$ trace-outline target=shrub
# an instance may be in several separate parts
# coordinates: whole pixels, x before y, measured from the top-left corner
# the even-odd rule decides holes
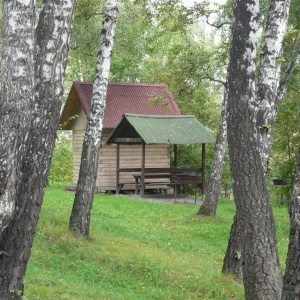
[[[49,183],[58,182],[72,182],[72,171],[73,167],[72,154],[72,147],[71,134],[63,132],[58,132],[58,134],[54,151],[49,177]]]

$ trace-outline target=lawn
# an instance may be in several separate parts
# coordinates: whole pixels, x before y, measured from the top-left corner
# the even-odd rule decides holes
[[[75,194],[66,192],[60,187],[49,187],[46,191],[35,240],[25,279],[25,299],[32,300],[69,299],[74,300],[93,299],[132,300],[155,299],[159,300],[168,299],[212,299],[216,300],[243,299],[243,287],[235,282],[232,278],[221,274],[222,263],[227,244],[230,228],[235,210],[233,201],[220,199],[216,218],[195,216],[198,206],[189,204],[159,203],[131,200],[110,195],[96,195],[92,212],[90,236],[87,242],[75,237],[68,231],[68,222]],[[288,220],[287,209],[283,207],[274,207],[278,237],[278,244],[282,267],[284,267],[288,238]]]

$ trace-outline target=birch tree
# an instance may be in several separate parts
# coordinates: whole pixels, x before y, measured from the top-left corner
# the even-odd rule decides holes
[[[298,159],[294,176],[294,180],[289,207],[290,223],[289,243],[287,260],[286,263],[286,268],[283,285],[282,300],[300,299],[300,252],[299,248],[300,226],[300,161],[300,149],[299,147]]]
[[[1,150],[0,159],[0,237],[1,237],[3,229],[7,227],[13,217],[16,205],[15,201],[17,177],[20,170],[20,165],[17,158],[24,153],[24,143],[29,126],[31,116],[30,111],[31,101],[33,97],[34,83],[34,25],[33,2],[29,0],[29,3],[16,5],[13,1],[3,1],[2,8],[3,12],[2,55],[1,110],[0,108],[1,116],[0,121],[1,127],[0,136]]]
[[[256,104],[257,108],[256,119],[257,142],[261,156],[262,163],[265,169],[267,168],[267,161],[270,153],[272,130],[277,112],[275,105],[278,97],[278,92],[281,70],[281,64],[280,59],[283,54],[283,45],[284,37],[286,33],[289,13],[290,0],[272,0],[270,3],[269,11],[266,28],[264,36],[264,43],[260,53],[260,63],[256,99]],[[283,98],[285,93],[279,96]]]
[[[97,61],[95,79],[93,85],[93,91],[90,112],[83,144],[80,169],[78,183],[74,202],[69,224],[70,230],[83,238],[87,238],[89,234],[90,220],[90,216],[93,202],[98,165],[98,161],[102,131],[102,127],[106,104],[106,97],[109,73],[115,32],[116,22],[118,14],[118,4],[117,0],[106,0],[104,10],[102,28],[100,39],[100,44]]]
[[[238,216],[241,235],[241,240],[243,279],[246,299],[280,299],[282,284],[282,279],[277,250],[274,220],[267,189],[260,153],[257,146],[257,137],[255,133],[256,101],[255,81],[256,67],[256,58],[258,35],[258,26],[259,10],[258,1],[249,0],[245,1],[233,1],[233,14],[232,37],[230,49],[230,57],[228,71],[228,141],[230,161],[230,166],[233,182],[233,191],[235,196],[236,214]]]
[[[68,48],[76,0],[44,0],[42,6],[37,26],[35,26],[35,8],[34,1],[24,1],[3,1],[3,44],[1,105],[4,113],[1,117],[1,150],[6,149],[1,154],[0,166],[1,170],[1,195],[6,197],[0,199],[1,206],[10,209],[1,209],[0,266],[0,299],[21,299],[24,291],[23,280],[30,254],[48,175],[55,139],[60,110]]]
[[[227,142],[227,99],[226,86],[225,91],[223,102],[218,134],[215,146],[213,159],[212,161],[210,174],[207,187],[205,193],[203,197],[203,202],[197,214],[202,215],[215,216],[217,208],[219,195],[220,194],[221,182],[224,164],[224,158]]]
[[[281,64],[279,59],[282,55],[284,35],[286,31],[289,11],[290,1],[276,0],[270,2],[266,27],[264,34],[263,46],[260,52],[260,61],[257,89],[253,104],[255,108],[253,118],[253,128],[257,142],[258,150],[261,156],[261,162],[263,167],[264,173],[266,173],[268,156],[270,151],[270,144],[272,133],[272,129],[277,113],[277,108],[278,104],[285,94],[287,85],[290,79],[291,74],[295,67],[295,56],[291,58],[291,63],[282,77],[282,82],[280,86],[280,76]],[[239,223],[239,216],[236,215],[233,223],[223,266],[223,272],[234,274],[237,279],[242,279],[242,273],[243,253],[240,239],[239,241],[241,227]]]

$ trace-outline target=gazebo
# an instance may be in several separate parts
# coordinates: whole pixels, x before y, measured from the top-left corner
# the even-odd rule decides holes
[[[171,178],[179,174],[186,175],[197,171],[201,171],[202,193],[204,192],[205,170],[205,145],[208,143],[215,143],[215,139],[208,129],[197,120],[195,116],[189,115],[164,115],[150,115],[124,114],[121,120],[109,137],[106,144],[116,144],[116,193],[118,194],[124,184],[120,180],[120,173],[125,172],[131,172],[135,173],[136,185],[135,190],[140,189],[140,195],[144,197],[145,183],[145,179]],[[147,168],[145,165],[145,158],[146,156],[145,145],[150,145],[153,144],[163,144],[174,145],[174,168]],[[178,162],[177,145],[182,144],[202,144],[202,157],[201,168],[186,169],[178,168]],[[120,168],[120,161],[123,159],[120,156],[120,145],[135,145],[140,144],[142,148],[141,168]],[[184,184],[193,183],[194,181],[184,180]],[[159,183],[154,181],[154,185]]]

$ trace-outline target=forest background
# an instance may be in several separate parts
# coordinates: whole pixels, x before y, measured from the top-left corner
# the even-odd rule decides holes
[[[189,6],[183,5],[181,1],[154,1],[150,6],[147,1],[141,0],[131,1],[125,0],[121,2],[110,73],[109,82],[165,83],[171,91],[182,113],[195,115],[200,121],[216,135],[221,111],[224,85],[228,60],[228,52],[230,33],[231,3],[215,4],[206,1]],[[300,137],[299,116],[300,112],[299,91],[297,82],[299,82],[299,69],[294,74],[285,98],[280,108],[273,131],[272,148],[268,166],[268,177],[272,198],[284,205],[288,202]],[[102,1],[92,0],[88,1],[78,1],[71,41],[65,85],[65,93],[63,101],[65,101],[73,81],[93,81],[101,28],[103,5]],[[49,182],[72,182],[72,150],[71,133],[59,131],[49,178]],[[291,46],[299,27],[299,7],[292,3],[288,31],[285,41],[285,55],[290,55]],[[180,167],[192,167],[200,164],[201,155],[197,146],[180,146]],[[229,196],[231,189],[231,179],[229,169],[228,155],[226,154],[222,182],[222,191],[224,196]],[[213,155],[213,147],[208,147],[206,178],[208,178],[209,168]],[[273,179],[284,179],[287,184],[279,187],[273,185]],[[266,10],[267,3],[262,2],[262,13]],[[281,56],[281,62],[285,65],[285,58]],[[262,14],[262,26],[265,19]]]

